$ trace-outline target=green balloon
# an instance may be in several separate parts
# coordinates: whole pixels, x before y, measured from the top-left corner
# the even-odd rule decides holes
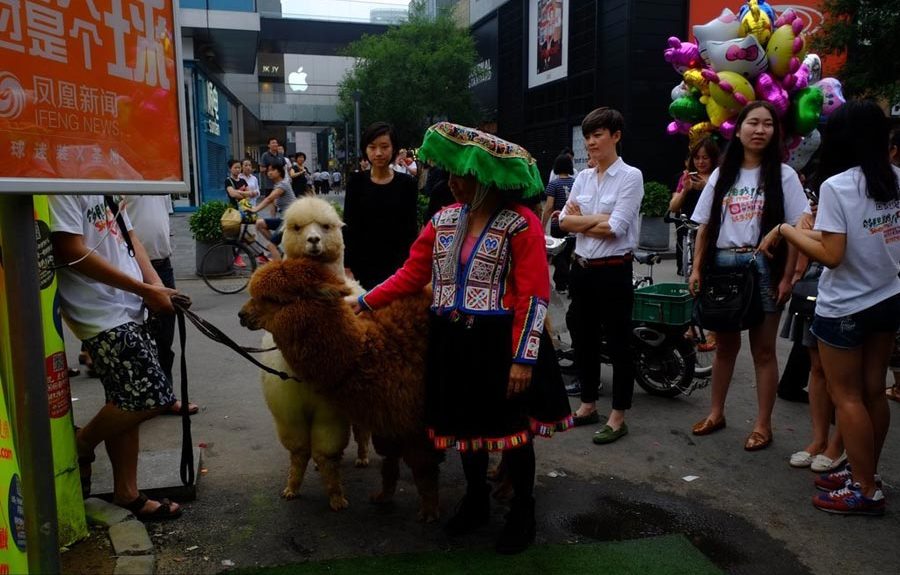
[[[688,96],[683,96],[673,101],[669,107],[669,114],[674,119],[685,121],[693,124],[702,120],[706,119],[706,107],[696,98]]]
[[[824,102],[824,95],[821,89],[814,87],[809,87],[799,90],[791,96],[791,106],[789,111],[789,115],[794,132],[799,135],[805,136],[811,133],[818,125]]]

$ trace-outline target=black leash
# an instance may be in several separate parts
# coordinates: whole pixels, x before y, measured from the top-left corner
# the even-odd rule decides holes
[[[180,475],[183,485],[193,485],[195,480],[195,474],[193,454],[193,445],[191,431],[190,408],[188,392],[188,384],[186,354],[185,348],[186,340],[186,331],[183,311],[187,308],[176,303],[176,314],[181,350],[180,364],[181,376],[181,406],[182,428],[182,448],[180,468]],[[172,298],[174,304],[176,299]]]
[[[288,373],[274,369],[262,363],[249,354],[260,353],[276,350],[276,347],[261,349],[263,348],[244,347],[235,342],[228,336],[218,328],[190,310],[176,297],[172,299],[176,309],[176,313],[185,317],[204,335],[216,342],[228,347],[261,369],[284,380],[293,379]]]

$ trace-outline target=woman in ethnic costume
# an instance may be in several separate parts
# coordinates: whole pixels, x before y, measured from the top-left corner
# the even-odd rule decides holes
[[[533,435],[547,436],[572,426],[571,413],[549,336],[543,331],[550,290],[543,231],[535,213],[513,199],[539,195],[544,190],[533,158],[522,147],[470,128],[442,121],[428,129],[418,155],[450,173],[449,185],[457,202],[437,212],[419,235],[404,266],[382,284],[352,302],[357,311],[377,309],[402,295],[416,293],[431,281],[433,288],[427,374],[426,419],[430,437],[437,449],[458,448],[467,482],[466,495],[446,527],[451,536],[463,534],[488,523],[491,492],[486,482],[489,451],[501,451],[515,491],[507,521],[495,548],[502,553],[521,553],[535,538],[533,486],[535,470]]]

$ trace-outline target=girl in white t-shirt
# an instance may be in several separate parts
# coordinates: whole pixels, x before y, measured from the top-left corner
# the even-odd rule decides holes
[[[820,169],[819,206],[814,230],[801,230],[789,225],[780,225],[768,233],[759,249],[769,254],[782,237],[805,254],[827,266],[820,279],[815,316],[811,330],[816,337],[830,395],[835,406],[850,465],[846,469],[818,477],[816,487],[827,492],[813,499],[813,506],[832,513],[878,515],[884,514],[885,502],[876,472],[881,449],[888,431],[890,416],[884,391],[887,366],[900,320],[900,169],[891,166],[887,154],[889,123],[880,107],[872,102],[848,102],[831,116],[823,133]]]
[[[749,336],[756,375],[758,412],[755,424],[744,445],[745,450],[754,451],[767,447],[772,441],[771,418],[778,380],[778,370],[775,345],[781,309],[791,292],[791,272],[797,254],[792,250],[780,250],[771,265],[762,256],[754,257],[757,244],[764,233],[784,222],[797,223],[806,205],[806,199],[796,171],[781,162],[781,126],[774,108],[768,102],[756,101],[748,104],[737,117],[735,136],[726,150],[721,166],[712,173],[701,195],[691,219],[699,223],[693,269],[689,282],[691,293],[698,294],[704,275],[710,268],[723,269],[743,268],[753,259],[759,272],[758,286],[765,314],[761,324],[751,328]],[[740,329],[736,326],[735,331],[717,331],[717,343],[712,372],[712,403],[709,416],[693,425],[694,435],[706,435],[725,427],[724,407],[741,341]]]

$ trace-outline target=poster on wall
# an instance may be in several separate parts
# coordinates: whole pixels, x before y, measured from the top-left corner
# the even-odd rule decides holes
[[[529,62],[528,87],[533,88],[547,83],[565,78],[567,74],[569,22],[568,15],[569,0],[530,0],[529,8],[528,47]]]
[[[162,193],[187,191],[183,87],[180,29],[177,22],[177,3],[154,0],[93,0],[89,2],[38,2],[0,1],[0,193],[95,193],[99,192]]]

